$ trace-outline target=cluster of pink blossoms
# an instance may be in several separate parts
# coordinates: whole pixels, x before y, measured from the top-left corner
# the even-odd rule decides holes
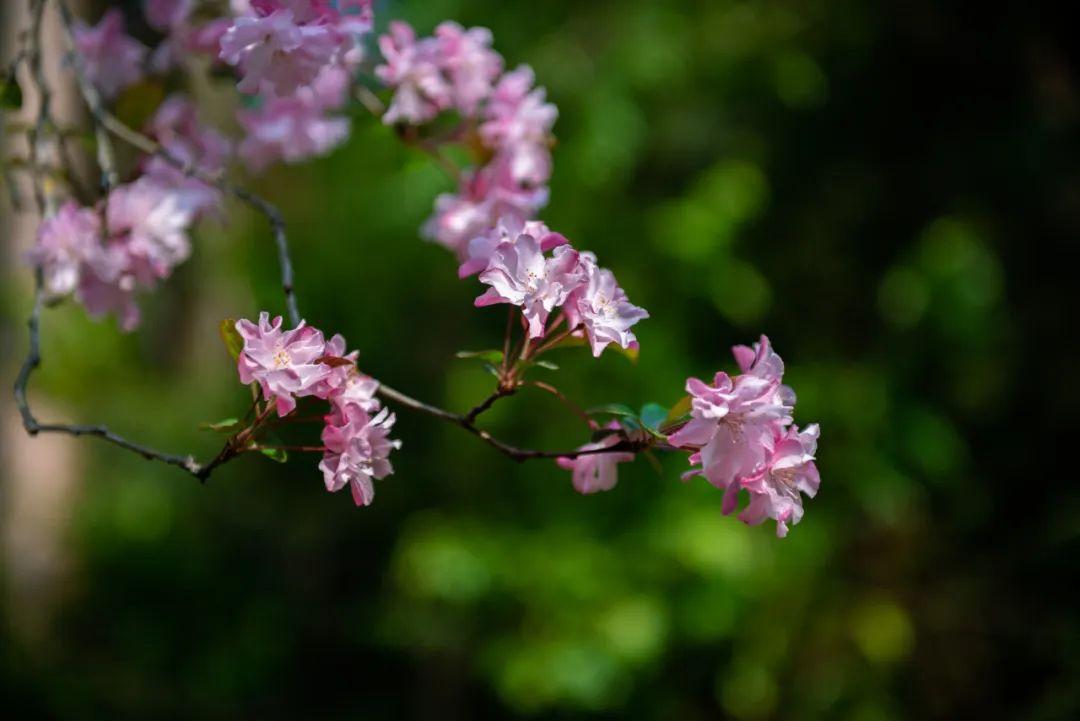
[[[752,347],[736,346],[733,352],[742,374],[733,377],[718,371],[711,385],[695,378],[688,379],[686,388],[691,398],[691,420],[667,439],[673,447],[692,449],[691,463],[700,466],[685,474],[685,478],[701,475],[711,484],[725,491],[722,511],[729,514],[737,508],[739,491],[746,489],[752,500],[739,516],[746,523],[757,524],[770,517],[776,521],[778,536],[786,535],[789,524],[797,524],[803,515],[801,493],[813,497],[818,490],[820,479],[814,460],[819,429],[815,423],[800,431],[793,423],[795,393],[782,382],[784,367],[782,360],[772,349],[766,336]]]
[[[386,63],[376,68],[376,75],[396,92],[382,120],[389,124],[421,126],[446,111],[454,110],[474,131],[490,158],[484,166],[464,173],[457,193],[438,196],[434,216],[425,224],[424,233],[466,259],[470,240],[489,231],[500,220],[519,223],[532,219],[548,200],[547,184],[551,174],[551,129],[558,115],[556,107],[546,101],[544,88],[535,88],[533,71],[526,66],[503,74],[503,58],[491,48],[491,32],[484,28],[465,29],[453,22],[440,23],[433,36],[418,39],[409,24],[393,21],[389,33],[378,40]]]
[[[312,396],[328,401],[330,405],[321,435],[325,450],[320,465],[327,491],[335,492],[349,485],[356,505],[369,505],[374,497],[373,479],[382,479],[394,472],[389,460],[389,452],[400,447],[400,441],[388,439],[396,417],[381,405],[375,394],[379,383],[358,371],[356,364],[357,352],[346,353],[346,342],[340,334],[325,342],[322,332],[303,323],[291,330],[283,330],[281,317],[271,318],[263,311],[257,323],[241,319],[235,326],[244,343],[238,359],[239,378],[245,384],[257,383],[265,400],[273,403],[278,416],[287,416],[295,410],[298,398]]]
[[[44,291],[52,301],[71,295],[94,317],[115,313],[123,329],[131,330],[139,323],[140,313],[135,301],[136,291],[152,289],[191,254],[189,232],[194,222],[217,207],[219,196],[215,189],[178,171],[157,157],[146,162],[142,175],[130,183],[118,185],[94,207],[82,207],[70,200],[39,226],[37,241],[29,256],[30,262],[42,270]],[[164,102],[146,129],[170,151],[208,173],[220,170],[229,152],[229,144],[222,136],[199,125],[192,105],[181,96],[174,96]]]

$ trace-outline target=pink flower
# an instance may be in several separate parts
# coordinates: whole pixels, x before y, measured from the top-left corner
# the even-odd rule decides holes
[[[360,372],[357,367],[356,362],[358,355],[357,351],[346,353],[346,341],[340,334],[336,334],[326,344],[323,360],[333,360],[328,375],[317,386],[314,394],[318,397],[330,400],[332,404],[340,408],[350,404],[358,406],[368,413],[375,413],[381,406],[375,395],[379,385],[376,380]]]
[[[145,13],[148,24],[155,29],[163,32],[167,32],[181,25],[188,19],[194,4],[194,0],[144,0]]]
[[[546,145],[558,113],[557,107],[546,101],[546,91],[542,88],[533,88],[534,74],[530,67],[524,65],[502,76],[492,94],[484,113],[485,120],[480,127],[481,137],[488,146],[496,149],[520,143]]]
[[[142,65],[148,51],[146,47],[126,34],[123,12],[114,8],[106,12],[96,26],[91,27],[80,21],[74,22],[73,33],[75,49],[79,55],[87,77],[106,99],[112,99],[123,89],[139,81],[143,75]]]
[[[534,338],[543,337],[548,316],[555,307],[563,304],[569,295],[582,281],[578,266],[578,253],[566,244],[556,247],[551,258],[545,257],[539,241],[531,235],[523,233],[514,240],[501,242],[493,251],[487,269],[479,275],[479,281],[492,287],[474,301],[477,307],[507,302],[521,307],[523,316],[528,321],[529,337]]]
[[[321,332],[302,323],[294,329],[282,331],[282,317],[275,317],[271,323],[268,313],[262,311],[257,325],[247,320],[238,320],[236,327],[244,342],[243,349],[238,359],[238,369],[241,383],[259,382],[264,398],[275,400],[278,416],[285,416],[295,408],[297,398],[315,394],[320,384],[330,373],[330,367],[317,361],[325,354],[326,345]]]
[[[318,467],[323,471],[325,484],[328,491],[335,492],[349,484],[356,506],[366,506],[372,502],[374,494],[373,479],[382,479],[394,472],[388,457],[391,451],[400,447],[400,441],[388,439],[389,433],[396,417],[385,408],[372,417],[355,403],[337,407],[327,418],[322,435],[322,440],[327,449]]]
[[[533,218],[548,201],[548,189],[544,187],[534,189],[522,186],[514,178],[505,158],[497,156],[493,161],[474,173],[464,175],[458,194],[443,194],[436,199],[435,213],[424,225],[422,234],[454,251],[463,261],[467,256],[467,246],[472,239],[490,231],[500,219],[517,223]]]
[[[384,124],[402,123],[421,124],[430,120],[453,104],[453,92],[450,83],[442,71],[438,45],[432,37],[417,41],[415,32],[409,24],[401,21],[390,22],[388,34],[381,36],[378,41],[385,63],[376,67],[376,76],[385,84],[396,91],[383,119]]]
[[[490,48],[492,37],[490,30],[478,27],[467,30],[455,22],[448,21],[440,24],[435,31],[439,65],[448,78],[452,87],[454,105],[464,116],[474,116],[480,103],[490,95],[493,83],[502,71],[502,57]]]
[[[149,123],[147,130],[173,157],[210,175],[222,173],[231,150],[231,142],[215,129],[201,125],[194,104],[181,94],[173,94],[165,100]],[[197,217],[217,209],[220,204],[220,190],[188,175],[161,157],[153,156],[145,164],[145,174],[186,197],[184,203]]]
[[[348,118],[329,116],[325,112],[343,104],[348,81],[347,73],[339,67],[327,66],[309,87],[302,88],[291,98],[272,98],[258,111],[239,111],[238,119],[246,134],[238,149],[240,157],[250,169],[257,171],[278,160],[294,163],[325,154],[346,140],[351,129]]]
[[[580,268],[585,280],[574,292],[565,305],[569,327],[573,328],[582,325],[588,338],[594,357],[598,357],[606,346],[613,342],[624,348],[629,348],[636,343],[636,337],[629,329],[640,320],[650,317],[647,311],[631,304],[622,288],[617,285],[613,272],[597,266],[595,256],[589,252],[581,252],[579,258]]]
[[[96,250],[100,244],[100,218],[92,209],[83,208],[73,201],[68,201],[60,207],[55,215],[42,221],[39,227],[35,245],[28,255],[28,262],[41,269],[45,292],[53,299],[74,293],[78,285],[83,264]]]
[[[250,17],[237,17],[222,37],[220,57],[228,63],[240,67],[242,78],[237,87],[243,93],[254,94],[264,89],[281,97],[290,96],[298,89],[312,82],[321,69],[330,64],[340,44],[340,37],[328,25],[307,23],[303,16],[297,17],[292,9],[279,9],[262,16]],[[277,4],[252,3],[256,10]]]
[[[552,232],[543,222],[534,220],[522,222],[515,217],[506,217],[498,220],[495,226],[485,234],[475,237],[469,241],[466,252],[467,258],[461,265],[458,272],[460,278],[464,278],[486,269],[496,247],[503,242],[512,241],[521,234],[528,234],[540,241],[541,250],[546,252],[569,242],[560,234]]]
[[[820,476],[814,460],[819,432],[818,425],[812,424],[801,432],[794,426],[774,436],[769,444],[770,452],[764,467],[756,474],[742,479],[739,485],[750,493],[751,501],[738,517],[745,523],[755,526],[769,517],[777,521],[777,536],[784,537],[788,532],[788,524],[795,525],[804,515],[801,493],[814,498],[820,485]],[[733,484],[725,495],[724,514],[732,512],[736,505],[737,486]]]
[[[167,278],[175,266],[187,259],[192,248],[187,233],[193,219],[195,209],[189,197],[146,176],[134,182],[114,188],[106,200],[106,222],[110,238],[123,244],[129,259],[124,271],[133,274],[142,285],[151,286],[159,279]]]
[[[612,489],[617,483],[617,464],[634,461],[634,454],[629,452],[582,454],[574,458],[560,457],[556,461],[561,468],[572,471],[572,478],[574,489],[583,494],[589,494]],[[587,444],[578,448],[579,451],[591,451],[614,446],[622,440],[618,433],[609,435],[597,442]],[[609,428],[619,429],[618,423],[613,421]]]
[[[792,419],[792,406],[785,395],[779,392],[780,376],[770,373],[745,373],[733,379],[724,372],[718,372],[711,386],[693,377],[687,381],[686,389],[692,397],[691,421],[667,439],[675,447],[697,449],[690,461],[702,467],[686,475],[702,474],[713,485],[726,490],[736,479],[758,473],[766,461],[767,446],[774,430],[790,424]],[[772,358],[773,354],[766,337],[762,336],[762,357]]]

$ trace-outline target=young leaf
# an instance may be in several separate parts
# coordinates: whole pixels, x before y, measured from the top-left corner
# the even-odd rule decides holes
[[[550,361],[540,359],[533,362],[533,366],[534,365],[545,369],[554,371],[559,370],[559,366],[554,363]]]
[[[691,396],[687,395],[681,398],[672,406],[663,422],[662,426],[667,426],[681,419],[691,412]]]
[[[607,404],[591,408],[587,411],[590,415],[601,413],[635,419],[638,415],[629,407],[622,404],[612,403],[614,404]]]
[[[235,418],[228,418],[215,422],[201,422],[198,427],[201,430],[206,430],[225,433],[233,433],[239,431],[243,425],[239,419]]]
[[[288,459],[288,455],[285,449],[264,447],[259,449],[259,452],[268,458],[279,463],[285,463]]]
[[[668,409],[656,403],[647,403],[642,407],[640,415],[641,420],[644,426],[652,430],[657,431],[668,415]]]
[[[459,351],[454,355],[460,359],[476,359],[486,361],[490,363],[501,363],[503,360],[503,352],[500,350],[493,350],[467,351]]]
[[[234,360],[238,359],[239,355],[243,348],[243,340],[236,328],[236,320],[231,318],[227,318],[222,320],[219,326],[219,332],[228,353]]]

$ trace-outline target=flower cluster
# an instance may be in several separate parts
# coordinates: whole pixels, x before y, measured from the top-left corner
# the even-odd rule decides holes
[[[220,38],[220,59],[237,68],[241,76],[237,88],[244,93],[258,96],[260,104],[257,109],[240,111],[238,119],[246,135],[238,150],[241,159],[256,172],[274,161],[295,162],[323,154],[345,141],[349,132],[349,119],[328,114],[346,104],[351,75],[362,58],[361,38],[373,28],[372,0],[340,0],[334,4],[323,0],[252,0],[245,11],[238,12]]]
[[[125,331],[137,326],[141,315],[135,301],[136,291],[152,289],[191,254],[189,232],[196,219],[216,208],[220,200],[217,190],[180,172],[159,157],[146,161],[143,174],[131,182],[114,187],[94,208],[81,207],[72,200],[64,204],[55,215],[43,221],[28,259],[43,272],[44,290],[52,301],[71,295],[94,317],[114,313]],[[219,171],[229,153],[229,144],[221,135],[198,124],[194,108],[183,96],[173,96],[162,105],[147,128],[169,152],[207,172]]]
[[[396,417],[381,405],[375,394],[379,383],[357,370],[357,352],[347,353],[344,337],[336,335],[326,342],[322,332],[301,322],[295,329],[285,330],[281,316],[270,319],[268,313],[262,312],[257,323],[242,319],[234,325],[244,344],[238,358],[238,371],[242,384],[257,383],[265,400],[283,417],[295,411],[298,398],[312,396],[328,401],[330,405],[321,435],[324,447],[322,460],[319,465],[327,490],[333,493],[349,485],[356,505],[370,505],[374,495],[373,479],[382,479],[394,472],[388,458],[391,450],[401,447],[399,441],[388,439]]]
[[[722,510],[726,515],[736,509],[740,490],[747,490],[752,500],[738,517],[748,524],[757,524],[770,517],[777,522],[777,535],[785,536],[789,526],[798,523],[803,513],[801,493],[813,498],[821,481],[814,461],[819,428],[814,424],[801,431],[793,424],[794,392],[782,382],[784,367],[782,360],[772,349],[767,337],[763,336],[753,348],[738,346],[733,349],[741,373],[733,378],[718,371],[711,385],[695,378],[688,379],[686,387],[691,399],[691,418],[683,427],[668,437],[671,446],[693,450],[689,460],[698,467],[685,474],[684,479],[701,474],[709,483],[725,491]]]
[[[587,337],[594,355],[598,357],[606,346],[613,342],[625,349],[636,346],[636,338],[630,328],[640,320],[648,317],[647,311],[631,304],[610,270],[599,267],[593,253],[574,250],[562,235],[550,231],[541,221],[519,224],[503,219],[489,234],[473,239],[468,247],[468,258],[458,272],[466,275],[483,266],[478,279],[490,288],[474,302],[479,307],[495,304],[512,304],[520,307],[530,339],[543,338],[548,331],[548,318],[555,309],[563,309],[569,330]]]
[[[75,49],[79,54],[88,79],[106,99],[113,99],[124,89],[138,82],[144,75],[143,67],[148,51],[147,47],[126,34],[124,17],[121,10],[114,8],[107,11],[96,26],[89,26],[78,20],[72,29]]]
[[[558,110],[546,100],[544,88],[534,88],[534,74],[527,65],[503,74],[503,58],[491,48],[491,32],[483,28],[466,29],[453,22],[440,23],[433,36],[418,39],[408,23],[394,22],[378,42],[386,63],[376,68],[376,75],[396,92],[382,120],[388,124],[418,126],[430,122],[443,112],[453,110],[463,119],[462,132],[477,142],[489,158],[483,166],[463,173],[457,192],[438,196],[434,214],[424,226],[424,234],[466,259],[470,240],[492,229],[500,219],[519,223],[533,218],[548,201],[547,183],[551,174],[551,132]]]

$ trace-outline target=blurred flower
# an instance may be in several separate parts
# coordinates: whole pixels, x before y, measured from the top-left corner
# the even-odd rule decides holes
[[[79,20],[75,21],[72,31],[75,49],[81,59],[83,69],[88,79],[99,91],[105,99],[112,99],[123,89],[139,81],[143,75],[142,65],[148,52],[146,47],[126,34],[124,18],[121,10],[114,8],[107,11],[96,26],[89,26]]]

